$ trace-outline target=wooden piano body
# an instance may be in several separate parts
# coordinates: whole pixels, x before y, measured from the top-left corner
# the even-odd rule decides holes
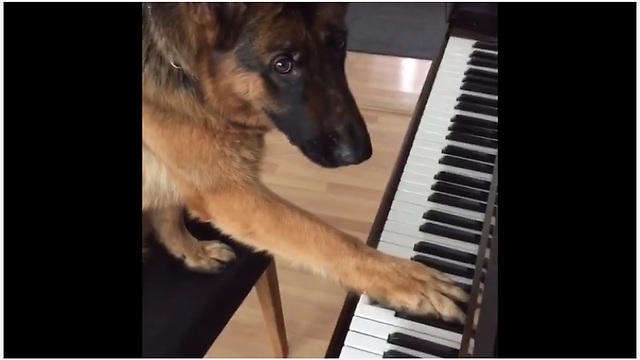
[[[425,83],[369,236],[367,244],[375,248],[398,249],[395,255],[412,254],[412,248],[403,249],[392,244],[383,244],[385,225],[392,214],[399,214],[393,207],[400,195],[399,186],[403,186],[404,173],[412,172],[413,147],[422,141],[443,145],[431,164],[418,164],[425,168],[434,168],[426,184],[414,183],[415,186],[425,185],[426,194],[436,193],[433,187],[442,171],[443,157],[454,158],[456,145],[464,146],[463,150],[481,150],[480,154],[468,152],[485,162],[471,165],[483,167],[483,204],[485,211],[475,213],[476,255],[487,253],[486,257],[477,256],[475,264],[469,265],[474,271],[467,284],[472,300],[468,305],[467,322],[455,335],[457,350],[450,345],[443,351],[439,344],[429,343],[436,349],[410,352],[411,357],[427,357],[422,355],[441,357],[497,357],[498,255],[497,167],[497,3],[446,3],[446,13],[448,28],[438,55],[433,62]],[[411,323],[403,330],[399,322],[390,324],[378,319],[363,319],[356,313],[363,300],[359,295],[351,294],[346,298],[325,357],[329,358],[386,357],[405,357],[411,349],[404,351],[392,341],[391,332],[399,331],[402,335],[411,334]],[[466,122],[443,121],[442,126],[426,129],[432,116],[448,113],[462,115],[459,120],[477,120],[478,124]],[[380,325],[374,337],[361,321],[359,330],[353,323],[363,320],[372,327]],[[459,70],[460,51],[470,53],[470,60],[464,59],[463,69]],[[473,331],[472,320],[474,311],[479,311],[477,329]],[[478,308],[473,305],[482,285],[482,300]],[[462,104],[461,94],[471,94],[471,103]],[[455,131],[462,131],[462,138],[450,137]],[[410,237],[414,229],[410,225],[404,228]],[[436,115],[425,113],[425,107],[435,110]],[[450,165],[459,163],[446,163],[444,170],[453,169]],[[380,329],[389,329],[389,338],[384,339],[385,332]],[[471,198],[477,194],[474,189],[468,189]],[[477,135],[483,139],[472,138],[469,147],[466,140]],[[430,204],[424,195],[425,211]],[[476,174],[463,168],[462,174]],[[467,214],[467,209],[453,214]],[[370,346],[366,343],[366,339],[373,339]],[[480,98],[488,101],[472,103]],[[445,205],[434,209],[450,209]],[[443,340],[441,344],[452,344]],[[480,57],[474,58],[476,52]]]

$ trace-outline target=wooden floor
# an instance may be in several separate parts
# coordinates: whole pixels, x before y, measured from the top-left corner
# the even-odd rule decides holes
[[[268,154],[263,178],[265,183],[282,196],[323,218],[331,224],[347,232],[366,240],[418,97],[430,66],[431,61],[355,53],[350,53],[347,62],[347,72],[349,83],[371,133],[374,155],[369,161],[356,167],[333,170],[319,168],[304,157],[278,133],[270,134],[268,141]],[[329,342],[346,293],[341,287],[297,269],[291,269],[284,260],[278,259],[277,265],[286,325],[290,348],[289,358],[323,358]],[[244,358],[266,358],[274,356],[269,341],[256,294],[252,292],[208,352],[207,357]]]

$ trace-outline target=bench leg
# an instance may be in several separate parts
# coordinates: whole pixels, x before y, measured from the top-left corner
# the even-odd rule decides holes
[[[255,286],[256,290],[261,306],[269,335],[275,353],[275,357],[284,358],[288,356],[288,346],[280,294],[275,262],[273,259],[258,281]]]

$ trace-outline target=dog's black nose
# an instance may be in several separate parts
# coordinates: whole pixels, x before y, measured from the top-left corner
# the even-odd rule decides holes
[[[325,132],[302,143],[299,147],[306,156],[315,163],[324,167],[333,168],[344,166],[360,164],[372,157],[372,146],[369,133],[363,120],[361,123],[351,124],[346,124],[331,131]]]
[[[357,124],[349,124],[337,130],[334,134],[336,140],[332,150],[332,155],[335,161],[339,166],[354,165],[359,164],[369,159],[372,155],[372,147],[369,134],[365,126]]]
[[[367,160],[371,157],[371,150],[368,151],[359,146],[352,144],[344,143],[340,143],[333,149],[333,157],[336,162],[339,166],[352,165],[358,164],[363,162]]]

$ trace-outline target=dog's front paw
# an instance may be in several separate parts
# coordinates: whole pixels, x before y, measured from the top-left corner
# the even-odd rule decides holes
[[[221,270],[224,264],[235,259],[235,253],[229,246],[219,241],[198,241],[194,251],[184,257],[185,264],[191,269],[196,271],[216,273]]]
[[[423,265],[414,261],[392,258],[387,258],[383,265],[382,278],[378,280],[375,293],[371,294],[373,298],[397,310],[416,315],[425,315],[442,319],[447,321],[463,323],[465,319],[465,314],[455,302],[466,303],[470,296],[459,287],[446,275],[436,270]]]

